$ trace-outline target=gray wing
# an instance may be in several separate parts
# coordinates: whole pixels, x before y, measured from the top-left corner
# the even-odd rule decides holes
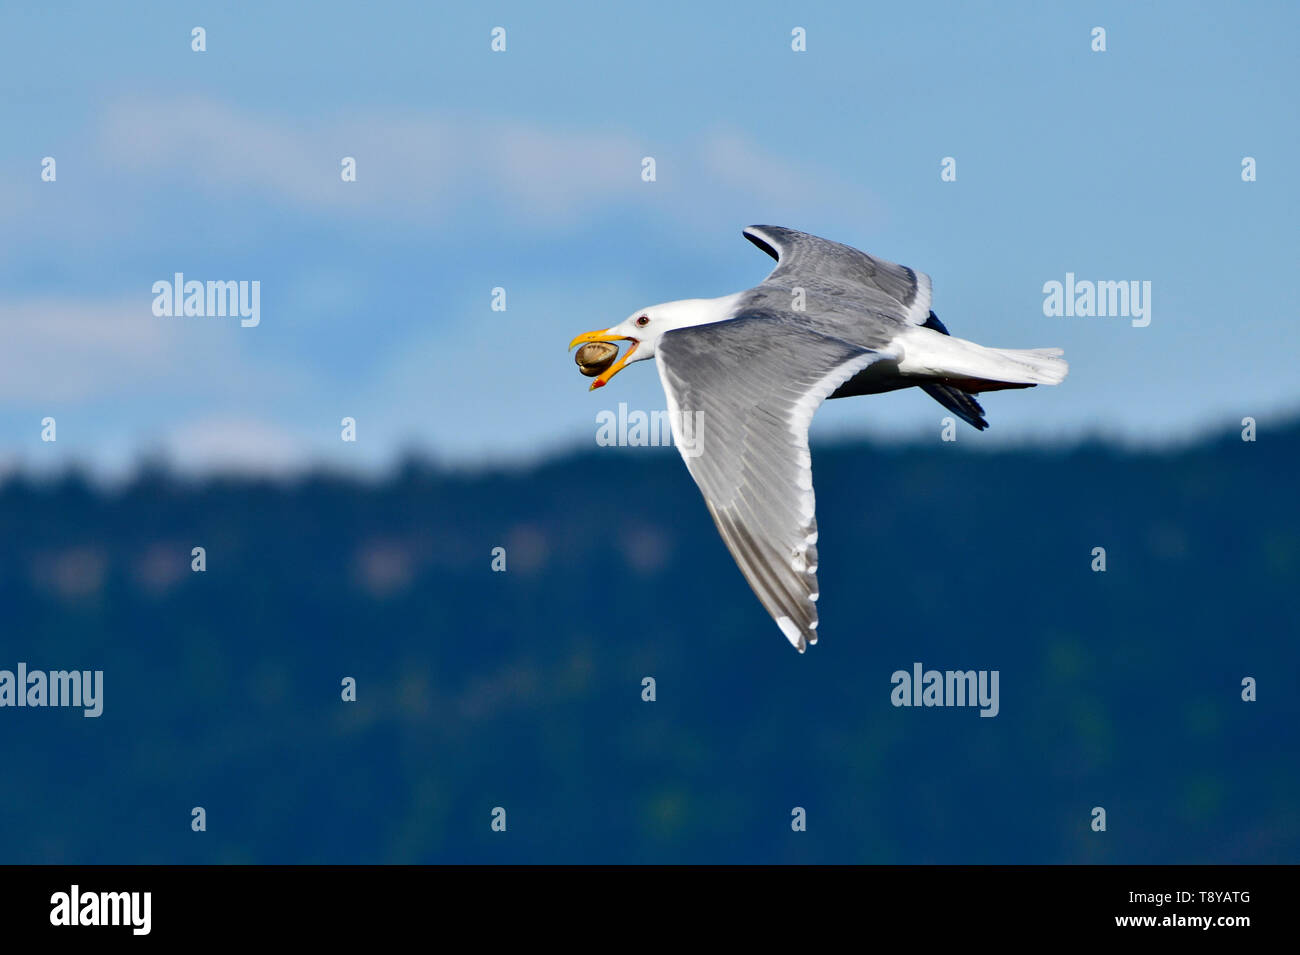
[[[886,356],[792,322],[764,316],[743,316],[723,322],[668,331],[658,343],[656,359],[667,400],[674,440],[703,495],[720,534],[761,603],[799,652],[816,640],[818,588],[815,507],[807,429],[817,407],[837,387],[871,363]]]
[[[930,277],[924,273],[867,254],[851,247],[787,228],[756,225],[742,230],[745,237],[778,261],[777,265],[760,286],[773,286],[785,289],[797,285],[834,298],[847,297],[870,309],[882,309],[893,312],[907,324],[923,325],[929,317],[932,299]]]

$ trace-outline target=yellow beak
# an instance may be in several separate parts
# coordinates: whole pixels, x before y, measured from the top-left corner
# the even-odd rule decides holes
[[[570,343],[568,347],[570,351],[578,345],[591,342],[632,341],[632,346],[613,365],[595,378],[589,389],[594,390],[603,386],[626,365],[628,360],[635,350],[640,341],[629,336],[609,334],[605,331],[592,331],[575,337]]]

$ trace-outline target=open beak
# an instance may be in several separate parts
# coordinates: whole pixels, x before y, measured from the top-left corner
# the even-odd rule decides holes
[[[622,335],[612,335],[605,331],[592,331],[575,337],[570,343],[568,347],[570,351],[578,345],[591,342],[629,341],[633,343],[629,349],[612,365],[593,380],[589,390],[594,390],[607,384],[625,365],[639,343],[638,339]]]

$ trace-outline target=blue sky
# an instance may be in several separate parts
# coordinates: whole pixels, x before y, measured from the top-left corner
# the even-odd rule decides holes
[[[743,225],[768,222],[822,234],[930,273],[937,312],[954,334],[999,347],[1064,346],[1073,371],[1061,388],[988,395],[989,433],[962,432],[967,447],[1102,434],[1160,444],[1257,417],[1263,427],[1300,408],[1296,285],[1297,11],[1295,4],[845,4],[648,5],[178,4],[85,4],[1,11],[0,266],[0,466],[42,468],[78,460],[112,473],[147,453],[164,453],[184,466],[281,470],[316,461],[378,469],[412,446],[457,463],[526,459],[593,443],[599,410],[664,407],[657,374],[641,364],[593,395],[563,348],[575,333],[614,324],[644,304],[732,292],[759,282],[771,263],[739,236]],[[828,404],[818,415],[813,441],[854,433],[936,441],[942,409],[917,391]],[[262,322],[154,316],[151,285],[178,272],[199,279],[260,281]],[[1043,283],[1078,278],[1152,282],[1152,321],[1043,316]],[[356,444],[338,440],[343,415],[358,420]],[[58,443],[40,442],[40,420],[57,418]],[[340,181],[341,157],[357,158],[357,182]],[[641,181],[641,157],[656,157],[657,182]],[[940,182],[941,159],[956,158],[957,182]],[[1241,181],[1242,157],[1257,159],[1258,182]],[[1107,53],[1089,49],[1094,26],[1107,29]],[[807,29],[807,52],[790,50],[791,28]],[[488,49],[494,26],[506,28],[507,52]],[[191,51],[192,27],[206,28],[207,52]],[[42,157],[56,158],[57,181],[41,182]],[[490,310],[495,286],[507,289],[507,311]]]

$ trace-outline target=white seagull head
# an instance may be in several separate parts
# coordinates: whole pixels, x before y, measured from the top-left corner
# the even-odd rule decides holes
[[[726,296],[718,299],[690,299],[664,303],[640,309],[618,324],[607,329],[588,332],[574,338],[569,345],[570,350],[578,345],[590,342],[630,341],[632,345],[622,357],[597,377],[590,386],[590,391],[602,387],[627,365],[655,357],[657,346],[662,336],[669,331],[721,321],[729,317],[737,296]]]

